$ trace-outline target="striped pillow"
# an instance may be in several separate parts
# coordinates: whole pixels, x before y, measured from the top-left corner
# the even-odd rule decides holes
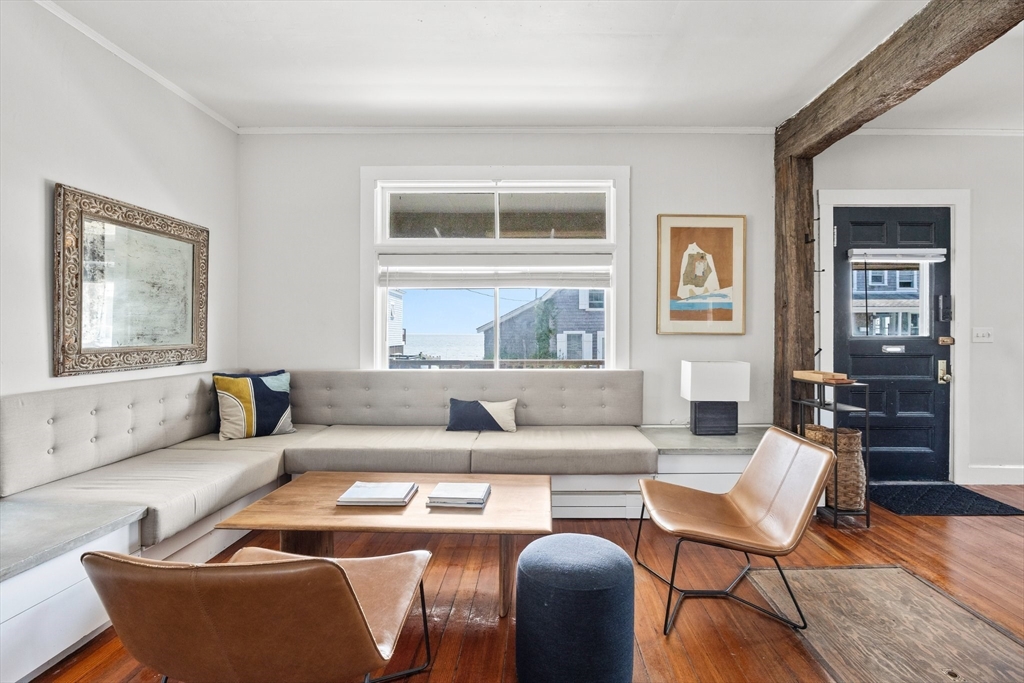
[[[220,417],[220,440],[227,440],[290,433],[295,431],[291,421],[290,399],[290,373],[280,370],[275,372],[263,374],[213,374],[213,380],[217,391]]]

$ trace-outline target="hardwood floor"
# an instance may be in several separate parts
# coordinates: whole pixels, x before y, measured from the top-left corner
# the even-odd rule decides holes
[[[795,553],[781,560],[784,567],[900,564],[1017,636],[1024,639],[1024,517],[900,517],[875,506],[872,529],[839,529],[815,520]],[[408,680],[414,683],[515,683],[515,618],[498,619],[497,538],[478,535],[336,534],[335,544],[338,555],[369,556],[427,547],[434,555],[425,582],[435,662],[430,670]],[[636,572],[636,636],[633,679],[638,682],[831,681],[828,675],[792,630],[728,600],[687,601],[669,637],[661,635],[666,588],[642,570]],[[126,653],[111,628],[36,679],[41,682],[156,683],[160,675],[142,666]],[[741,567],[734,553],[685,543],[681,555],[681,585],[718,588]],[[555,531],[593,534],[607,538],[632,553],[636,529],[635,520],[555,520]],[[423,660],[418,607],[410,617],[387,672],[405,669]],[[673,540],[645,525],[641,556],[661,572],[669,569]],[[1019,486],[971,487],[1005,502],[1024,508],[1024,487]],[[277,534],[255,532],[214,559],[222,561],[242,545],[278,546]],[[749,583],[740,588],[740,595],[765,604]],[[521,537],[517,543],[521,550],[533,538]],[[757,566],[769,566],[771,561],[755,558]]]

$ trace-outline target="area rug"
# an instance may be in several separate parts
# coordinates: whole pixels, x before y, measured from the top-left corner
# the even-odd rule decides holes
[[[1024,510],[1003,503],[958,485],[950,484],[877,484],[869,486],[871,502],[879,505],[899,515],[954,516],[1024,515]]]
[[[897,566],[815,569],[786,569],[786,574],[808,621],[808,628],[800,632],[824,667],[838,683],[890,682],[925,683],[964,681],[976,683],[1024,682],[1024,644],[1002,628],[978,616],[930,584]],[[796,611],[776,570],[751,570],[750,579],[773,607],[791,615]]]

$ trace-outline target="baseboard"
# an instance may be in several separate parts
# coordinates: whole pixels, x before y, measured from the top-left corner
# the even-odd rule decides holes
[[[958,479],[955,483],[966,485],[1024,485],[1024,466],[968,466],[966,474],[966,478],[962,481]]]

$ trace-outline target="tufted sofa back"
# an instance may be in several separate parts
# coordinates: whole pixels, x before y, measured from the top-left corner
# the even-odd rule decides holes
[[[118,382],[0,397],[0,496],[5,496],[143,453],[162,448],[211,432],[216,424],[216,405],[211,372]]]
[[[297,370],[292,372],[292,416],[295,423],[373,425],[447,425],[449,399],[502,401],[517,398],[516,424],[529,425],[639,425],[642,419],[643,373],[638,370],[577,370],[349,370],[327,371]]]

